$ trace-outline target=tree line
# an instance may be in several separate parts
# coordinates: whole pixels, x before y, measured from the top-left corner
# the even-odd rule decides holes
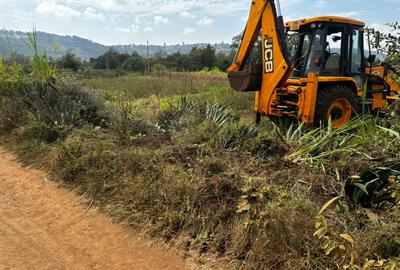
[[[102,55],[96,58],[90,58],[89,61],[83,61],[71,51],[67,51],[61,58],[55,60],[55,64],[59,67],[76,71],[86,67],[90,67],[96,69],[106,69],[111,70],[116,69],[120,69],[131,72],[138,72],[170,70],[175,71],[193,71],[217,69],[224,71],[229,67],[234,56],[235,51],[233,47],[231,53],[227,55],[221,52],[217,52],[213,46],[208,45],[204,48],[193,48],[190,53],[186,54],[179,53],[179,52],[169,55],[161,51],[154,54],[148,59],[141,56],[136,52],[130,53],[122,53],[118,52],[112,48]]]

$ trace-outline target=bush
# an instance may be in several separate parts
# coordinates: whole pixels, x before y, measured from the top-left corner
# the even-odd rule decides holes
[[[143,58],[136,53],[134,53],[128,57],[122,64],[121,68],[124,70],[133,72],[137,72],[144,73],[145,65]]]
[[[77,72],[80,68],[82,65],[82,63],[80,59],[73,53],[69,50],[57,61],[57,65],[62,68],[69,69],[70,69],[75,72]]]

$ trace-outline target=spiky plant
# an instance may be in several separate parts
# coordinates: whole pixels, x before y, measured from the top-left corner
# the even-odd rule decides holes
[[[25,41],[26,45],[30,48],[33,54],[33,74],[36,80],[38,81],[50,83],[54,82],[54,80],[56,73],[56,69],[50,64],[48,60],[46,51],[40,52],[38,46],[38,35],[35,27],[27,36],[27,40]]]
[[[309,163],[318,167],[323,167],[324,161],[337,154],[354,153],[362,155],[371,158],[370,156],[358,150],[358,144],[354,139],[357,135],[355,131],[364,128],[368,123],[367,121],[360,118],[355,118],[343,127],[334,130],[330,122],[327,127],[322,127],[307,131],[303,131],[301,126],[296,129],[290,129],[284,138],[288,143],[292,145],[294,149],[290,154],[286,156],[286,160],[298,163]]]

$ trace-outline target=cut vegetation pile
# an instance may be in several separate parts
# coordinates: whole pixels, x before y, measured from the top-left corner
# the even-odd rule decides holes
[[[183,249],[216,255],[229,260],[228,269],[399,269],[400,241],[399,176],[400,130],[399,117],[394,114],[384,119],[358,118],[340,130],[322,129],[308,130],[301,126],[280,127],[268,122],[257,128],[228,107],[214,103],[200,95],[187,98],[175,98],[150,121],[139,117],[132,102],[122,101],[105,102],[102,94],[93,95],[78,85],[58,76],[45,64],[35,67],[33,74],[23,74],[20,67],[0,65],[0,130],[3,142],[12,147],[25,162],[42,166],[64,185],[94,199],[95,203],[117,222],[146,230],[149,234],[177,243]],[[379,194],[383,200],[378,200],[372,194]]]

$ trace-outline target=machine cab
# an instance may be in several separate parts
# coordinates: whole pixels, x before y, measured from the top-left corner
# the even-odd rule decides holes
[[[291,75],[293,79],[307,77],[309,72],[318,73],[322,76],[333,77],[352,77],[357,81],[358,89],[362,88],[365,66],[363,40],[363,31],[364,23],[359,21],[349,19],[340,17],[319,17],[311,19],[289,22],[285,24],[286,34],[286,49],[289,60],[293,65],[294,69]]]

